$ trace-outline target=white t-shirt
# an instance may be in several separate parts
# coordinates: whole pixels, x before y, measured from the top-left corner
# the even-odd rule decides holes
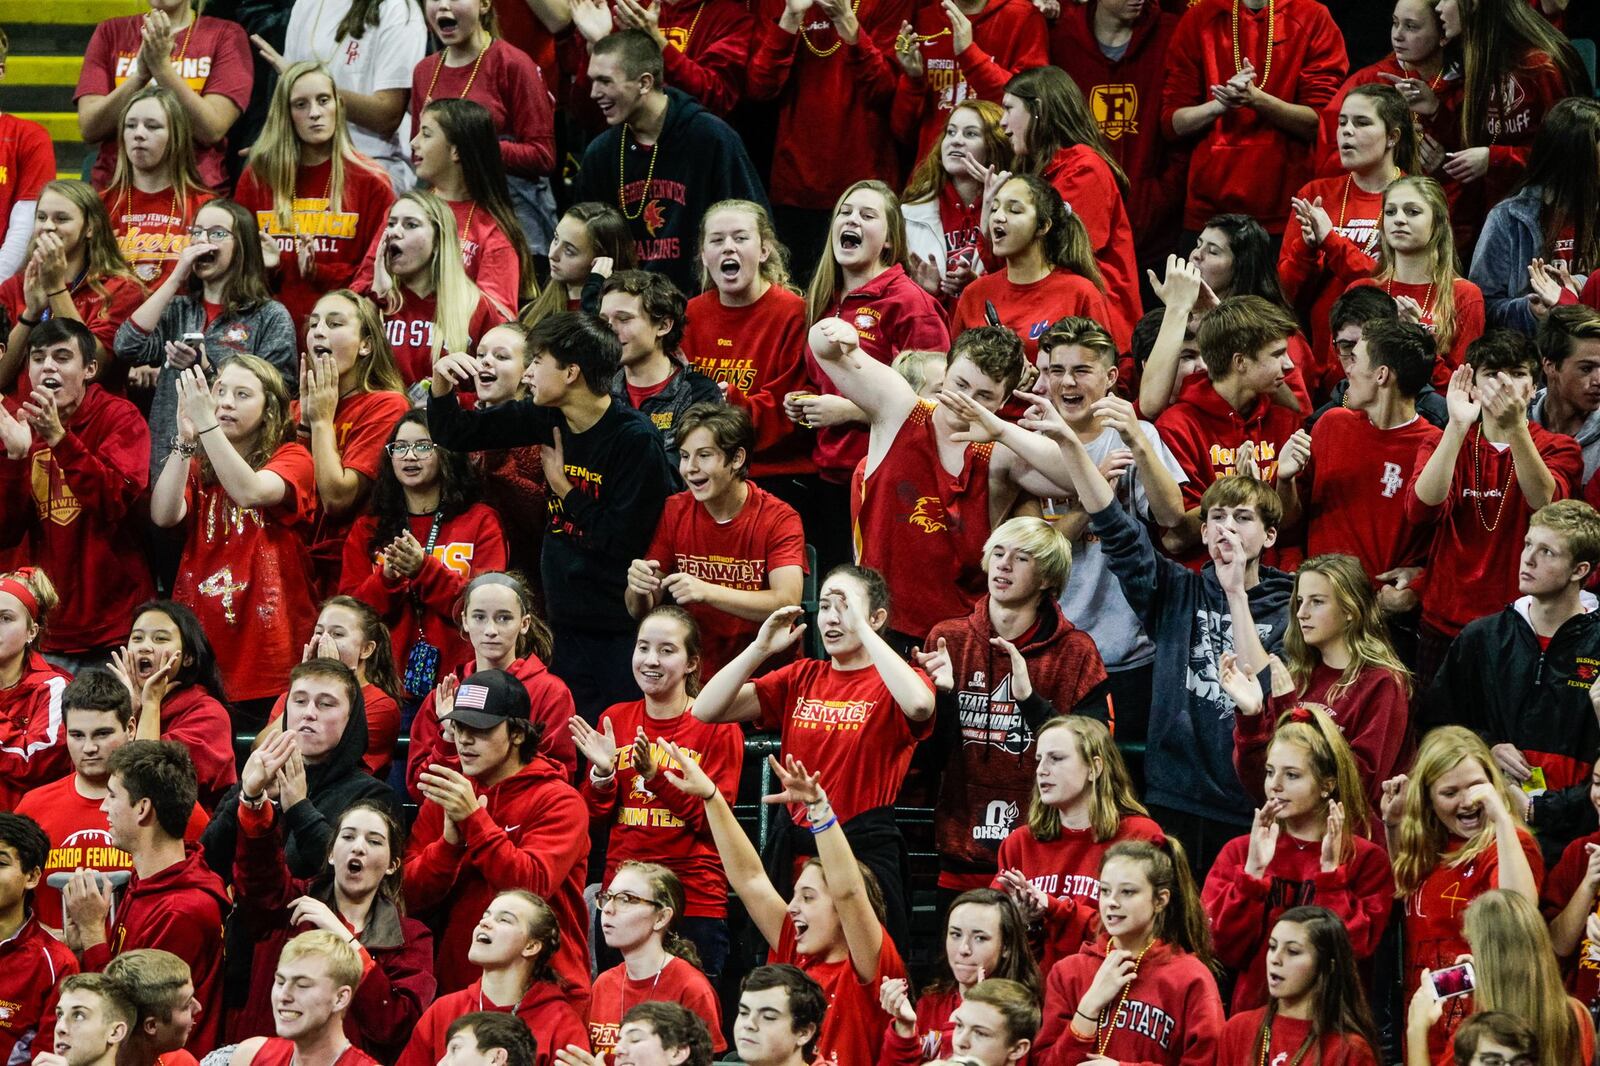
[[[413,0],[382,0],[378,27],[368,25],[359,39],[337,39],[337,29],[351,8],[351,0],[296,0],[290,16],[283,55],[292,63],[310,59],[326,65],[339,89],[366,94],[393,89],[410,89],[414,69],[426,53],[427,33],[419,7]],[[393,135],[385,139],[352,122],[349,127],[355,148],[384,166],[394,179],[397,191],[409,188],[416,182],[410,164],[410,121],[408,112]]]

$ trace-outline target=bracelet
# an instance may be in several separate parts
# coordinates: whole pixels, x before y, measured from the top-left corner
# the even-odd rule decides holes
[[[1085,1014],[1080,1010],[1075,1010],[1074,1015],[1076,1017],[1082,1018],[1098,1026],[1098,1019],[1093,1016]]]
[[[47,298],[56,295],[70,292],[70,287],[63,287],[46,294]]]
[[[198,452],[198,445],[194,442],[184,442],[175,438],[171,445],[170,452],[176,454],[185,459],[190,459]]]
[[[42,319],[30,319],[24,314],[18,315],[18,323],[31,329],[38,327],[41,323]]]
[[[196,436],[202,436],[206,433],[220,428],[220,423],[215,423],[206,429],[197,432]]]
[[[814,836],[818,835],[838,825],[838,820],[836,816],[831,815],[828,819],[819,825],[817,824],[810,825],[810,833]]]
[[[258,809],[264,804],[266,797],[265,793],[252,797],[240,791],[240,801],[246,805],[254,809]]]
[[[589,777],[591,784],[598,788],[609,787],[614,783],[616,775],[615,767],[608,773],[604,775],[600,775],[596,773],[596,768],[591,766],[589,773]]]

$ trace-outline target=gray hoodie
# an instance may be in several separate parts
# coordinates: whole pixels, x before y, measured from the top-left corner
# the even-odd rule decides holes
[[[1584,463],[1583,482],[1585,486],[1600,467],[1600,409],[1588,415],[1575,437],[1582,450]],[[1549,430],[1544,417],[1544,406],[1548,388],[1540,388],[1529,408],[1529,419]]]

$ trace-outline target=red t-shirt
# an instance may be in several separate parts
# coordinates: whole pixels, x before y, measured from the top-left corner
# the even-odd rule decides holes
[[[311,590],[311,564],[305,541],[317,506],[312,456],[304,447],[294,442],[284,444],[262,469],[280,475],[288,489],[281,503],[268,509],[239,508],[218,484],[201,485],[198,458],[192,464],[186,491],[187,514],[184,523],[187,539],[172,597],[194,610],[210,639],[232,701],[257,699],[279,695],[290,670],[301,661],[304,641],[315,625],[316,609]]]
[[[390,177],[373,163],[344,160],[344,190],[337,212],[331,203],[331,161],[298,168],[293,203],[293,226],[287,229],[277,221],[273,192],[249,167],[240,177],[234,199],[248,210],[255,212],[259,229],[274,237],[280,252],[278,299],[290,313],[298,331],[320,297],[326,292],[350,286],[373,241],[386,224],[388,212],[395,199]],[[310,276],[301,275],[295,239],[314,241],[315,255]]]
[[[215,198],[214,194],[204,190],[191,193],[185,206],[170,187],[155,193],[142,192],[129,185],[105,189],[101,194],[116,233],[119,248],[142,282],[153,290],[163,282],[175,266],[179,256],[190,243],[188,230],[201,206]]]
[[[1430,572],[1441,579],[1428,581],[1423,593],[1422,622],[1454,637],[1472,619],[1497,611],[1516,597],[1518,562],[1532,512],[1515,475],[1511,451],[1483,439],[1481,424],[1470,429],[1457,457],[1446,499],[1436,507],[1425,506],[1416,496],[1415,482],[1438,444],[1425,442],[1416,457],[1414,476],[1405,491],[1405,518],[1412,523],[1433,522],[1433,535],[1426,554]],[[1552,433],[1530,421],[1529,432],[1555,483],[1554,500],[1567,498],[1580,489],[1583,468],[1582,450],[1573,437]]]
[[[37,199],[46,183],[56,178],[54,149],[49,133],[43,126],[8,113],[0,113],[0,227],[8,220],[12,208],[18,203]]]
[[[632,408],[638,409],[646,402],[664,391],[677,375],[678,371],[674,369],[669,375],[660,382],[647,386],[636,386],[630,383],[624,383]]]
[[[689,300],[681,351],[700,373],[727,387],[727,400],[749,411],[757,434],[756,451],[751,460],[751,474],[757,478],[781,474],[814,473],[810,436],[783,414],[783,398],[789,392],[810,390],[803,357],[807,342],[804,298],[780,286],[772,286],[752,305],[736,307],[724,306],[716,290],[703,293]]]
[[[1321,417],[1312,430],[1312,456],[1300,478],[1300,491],[1306,501],[1308,557],[1333,552],[1355,555],[1372,578],[1395,567],[1418,562],[1425,540],[1416,525],[1405,519],[1405,486],[1416,472],[1419,448],[1437,444],[1442,432],[1420,417],[1394,429],[1379,430],[1363,412],[1335,408]]]
[[[792,755],[823,780],[833,808],[843,823],[863,812],[892,804],[905,777],[915,745],[932,734],[933,719],[913,723],[900,709],[874,666],[845,671],[824,660],[800,659],[753,681],[761,709],[756,728],[781,731],[783,754]],[[791,816],[797,826],[805,824],[804,805],[791,805]],[[932,691],[932,682],[918,670],[919,677]]]
[[[664,574],[683,572],[716,585],[755,592],[769,588],[772,571],[784,566],[806,567],[805,540],[800,518],[792,507],[752,483],[747,483],[748,498],[738,514],[727,523],[719,523],[688,491],[669,496],[646,557],[660,563]],[[753,639],[761,626],[705,604],[692,604],[686,608],[699,624],[702,641],[701,676],[709,678],[741,652]]]
[[[1420,886],[1404,899],[1404,990],[1407,1000],[1418,986],[1422,968],[1436,970],[1454,965],[1458,956],[1471,953],[1462,931],[1464,910],[1482,893],[1498,887],[1498,854],[1494,843],[1469,862],[1448,866],[1446,860],[1466,843],[1458,838],[1451,838],[1445,855]],[[1457,1025],[1472,1012],[1472,996],[1468,995],[1445,1000],[1443,1017],[1429,1032],[1429,1058],[1436,1063],[1448,1061],[1448,1048]],[[1539,845],[1527,831],[1518,829],[1518,837],[1537,884],[1543,881],[1544,867]]]
[[[678,875],[685,892],[685,915],[721,919],[727,911],[727,880],[705,818],[704,806],[658,777],[652,787],[643,781],[634,767],[631,740],[641,727],[652,744],[652,756],[658,765],[674,765],[657,741],[669,740],[700,765],[730,804],[736,799],[743,757],[743,733],[735,723],[703,723],[687,710],[674,719],[655,719],[646,712],[643,699],[609,707],[600,718],[610,722],[618,742],[616,780],[610,791],[598,791],[585,773],[580,790],[593,821],[611,823],[604,878],[606,885],[622,861],[631,859],[661,863]]]
[[[837,962],[826,962],[811,956],[798,954],[795,948],[796,936],[792,917],[785,915],[779,944],[769,953],[770,964],[788,963],[797,966],[820,985],[828,1004],[812,1066],[854,1066],[876,1062],[884,1031],[890,1020],[880,1005],[880,988],[884,980],[907,977],[906,968],[888,933],[884,930],[877,971],[872,981],[861,982],[849,957]]]
[[[419,126],[421,110],[434,99],[469,99],[486,107],[498,135],[502,158],[508,174],[532,179],[550,173],[556,166],[553,101],[539,67],[520,48],[495,38],[475,62],[456,67],[447,65],[443,51],[421,59],[413,73],[409,107],[414,130]]]
[[[677,957],[669,957],[659,973],[649,978],[635,979],[628,977],[625,962],[601,973],[594,982],[588,1016],[589,1040],[595,1057],[601,1066],[610,1066],[622,1023],[628,1010],[643,1002],[664,1002],[680,1004],[702,1019],[712,1035],[713,1051],[719,1053],[728,1047],[721,1028],[719,1002],[709,979],[695,966]]]
[[[400,309],[394,314],[384,316],[386,333],[401,376],[408,386],[429,379],[432,373],[437,309],[437,293],[422,298],[400,287],[403,298]],[[469,323],[467,347],[463,354],[472,354],[479,339],[489,330],[507,321],[487,295],[481,295]],[[441,344],[440,355],[447,354],[451,349]]]
[[[1358,1033],[1325,1033],[1314,1048],[1301,1057],[1300,1050],[1310,1037],[1311,1022],[1279,1015],[1272,1021],[1266,1057],[1268,1063],[1280,1066],[1297,1060],[1322,1066],[1378,1066],[1379,1060],[1365,1040]],[[1263,1007],[1232,1016],[1224,1025],[1217,1062],[1242,1066],[1258,1062],[1260,1054],[1260,1032],[1267,1007]]]
[[[505,309],[515,309],[520,304],[521,264],[515,248],[492,214],[486,210],[479,210],[475,200],[447,201],[456,219],[464,267],[469,278],[479,285],[485,295]]]
[[[1484,333],[1486,320],[1485,302],[1481,290],[1472,282],[1458,278],[1453,282],[1454,316],[1454,333],[1449,345],[1438,350],[1431,383],[1442,392],[1447,388],[1451,374],[1462,364],[1468,347]],[[1397,299],[1403,296],[1412,298],[1423,311],[1422,324],[1431,332],[1437,332],[1434,317],[1437,302],[1433,296],[1433,286],[1364,279],[1350,285],[1371,285],[1380,288]]]
[[[114,353],[114,338],[119,327],[144,301],[146,294],[138,282],[127,276],[110,276],[99,280],[98,284],[85,279],[74,287],[71,297],[80,319],[89,329],[106,353]],[[23,288],[24,273],[20,271],[0,285],[0,303],[6,307],[12,323],[16,323],[27,308]],[[116,382],[105,380],[99,382],[116,392],[120,392],[125,375],[115,374]],[[48,320],[51,316],[48,310],[42,312],[41,321]]]
[[[178,73],[189,88],[202,96],[222,95],[242,111],[249,105],[254,83],[254,57],[246,32],[237,22],[199,15],[188,27],[173,34],[172,59]],[[105,96],[126,81],[139,53],[144,15],[131,15],[102,21],[95,30],[88,47],[74,97],[75,102],[88,95]],[[212,145],[193,144],[201,180],[214,189],[227,185],[225,155],[230,143],[225,139]],[[115,166],[121,122],[116,123],[116,135],[101,143],[91,179],[97,189],[108,186]]]
[[[33,896],[34,916],[49,929],[62,928],[62,890],[48,886],[47,879],[55,873],[69,873],[81,867],[108,873],[133,869],[131,856],[114,845],[101,807],[102,799],[85,797],[76,787],[75,773],[28,792],[17,805],[16,812],[33,818],[45,832],[52,845]],[[183,836],[187,843],[197,844],[209,820],[205,811],[196,803]]]
[[[1104,294],[1087,278],[1056,267],[1039,281],[1027,284],[1012,283],[1004,269],[981,275],[964,289],[956,305],[951,324],[951,335],[988,324],[985,303],[992,303],[1002,324],[1016,332],[1023,342],[1027,358],[1031,362],[1037,353],[1039,339],[1056,321],[1065,316],[1085,316],[1110,329],[1119,324],[1111,313]],[[1126,348],[1132,337],[1115,337],[1120,349]]]

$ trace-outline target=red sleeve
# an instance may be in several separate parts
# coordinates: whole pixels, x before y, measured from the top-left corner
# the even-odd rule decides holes
[[[355,992],[348,1016],[356,1020],[357,1028],[367,1046],[393,1048],[399,1034],[404,1034],[416,1027],[427,1005],[433,1001],[437,985],[433,968],[433,936],[423,923],[402,918],[403,937],[400,948],[371,957],[374,964],[367,968]]]
[[[753,683],[760,708],[760,713],[754,725],[755,729],[762,731],[776,731],[780,729],[791,701],[790,696],[793,689],[792,681],[809,660],[798,660],[778,669],[755,678]]]
[[[573,868],[584,862],[589,849],[588,822],[582,801],[571,789],[549,795],[537,810],[538,822],[523,825],[515,841],[496,824],[485,808],[481,808],[460,824],[466,859],[495,891],[519,888],[547,897],[557,892]]]
[[[1325,268],[1332,273],[1337,281],[1347,286],[1355,281],[1371,277],[1377,270],[1377,261],[1347,237],[1335,230],[1322,242],[1321,259]]]
[[[218,32],[212,50],[212,61],[204,92],[205,96],[222,95],[242,111],[249,105],[253,91],[255,66],[254,57],[247,34],[239,23],[219,18],[206,18]]]
[[[1249,966],[1254,959],[1262,938],[1268,931],[1267,919],[1270,909],[1271,883],[1267,878],[1249,876],[1245,870],[1249,838],[1238,837],[1226,844],[1207,875],[1202,893],[1202,906],[1212,925],[1214,949],[1218,959],[1232,969],[1241,970]]]
[[[115,88],[114,76],[115,46],[114,38],[122,19],[112,19],[101,23],[94,30],[82,65],[74,96],[75,101],[87,96],[101,96],[110,94]],[[54,170],[53,151],[47,158],[52,160],[50,169]]]
[[[1591,835],[1575,840],[1567,845],[1558,862],[1545,879],[1540,895],[1540,909],[1547,921],[1552,920],[1568,905],[1582,883],[1587,870],[1588,858],[1587,845],[1597,842]]]
[[[423,911],[435,906],[448,897],[458,876],[466,851],[464,845],[452,844],[443,838],[443,810],[436,804],[424,801],[421,805],[408,842],[402,880],[406,905],[409,911]],[[487,818],[487,812],[480,810],[475,817]]]
[[[925,350],[943,351],[949,348],[951,341],[951,334],[942,313],[933,297],[916,288],[926,299],[926,303],[916,308],[906,308],[907,313],[898,316],[894,331],[897,335],[894,346],[895,353],[907,350]],[[914,288],[916,282],[909,282]]]
[[[1464,362],[1468,347],[1484,334],[1486,327],[1486,315],[1485,302],[1480,289],[1473,283],[1458,280],[1455,287],[1456,309],[1455,331],[1448,353],[1442,353],[1434,372],[1434,385],[1442,390],[1447,386],[1450,373]],[[1444,379],[1442,385],[1439,379],[1442,371]]]
[[[533,721],[545,723],[545,730],[539,746],[539,754],[561,764],[566,770],[569,777],[577,773],[578,761],[575,743],[567,725],[576,712],[574,700],[569,687],[553,674],[546,672],[540,676],[530,694],[532,706],[531,717]]]
[[[37,200],[45,184],[56,179],[53,143],[47,130],[35,123],[25,122],[21,125],[17,150],[17,162],[18,172],[15,202]]]
[[[760,14],[756,34],[756,41],[749,61],[747,90],[750,100],[767,101],[776,99],[786,86],[792,71],[799,34],[789,34],[778,23],[778,14],[769,10]]]
[[[920,1034],[915,1033],[910,1037],[901,1037],[892,1023],[886,1027],[878,1061],[879,1066],[920,1066],[927,1061],[923,1053],[923,1048]]]
[[[176,727],[161,729],[161,739],[182,743],[189,751],[199,784],[202,797],[223,792],[237,781],[236,759],[233,747],[233,731],[227,711],[220,703],[208,697],[198,706],[191,709]]]
[[[727,16],[699,29],[710,43],[695,57],[669,45],[663,51],[666,83],[676,87],[697,99],[706,109],[719,116],[726,116],[740,101],[740,88],[751,51],[755,19],[738,3],[711,2],[707,5],[713,15]]]
[[[436,1002],[424,1011],[396,1062],[396,1066],[435,1066],[439,1058],[438,1049],[444,1029],[456,1018],[445,1016],[448,1004]]]
[[[676,572],[676,542],[673,536],[676,532],[679,524],[673,517],[679,512],[671,497],[658,522],[650,545],[643,558],[656,561],[661,567],[663,572],[668,574]]]
[[[863,25],[856,46],[846,45],[843,51],[854,70],[859,90],[853,101],[855,106],[879,108],[891,104],[898,79],[899,67],[893,56],[892,46],[885,52]]]
[[[382,616],[387,617],[397,604],[395,596],[400,592],[399,588],[391,588],[384,579],[381,565],[369,547],[375,527],[375,518],[370,515],[362,515],[352,526],[344,543],[338,589],[341,594],[352,596],[365,602]]]
[[[295,882],[285,860],[282,834],[269,803],[259,812],[242,803],[238,803],[238,829],[232,875],[236,906],[241,918],[253,935],[258,937],[288,924],[288,910],[290,902],[304,893],[304,886]]]
[[[914,146],[918,144],[922,125],[928,104],[928,88],[925,80],[911,78],[902,72],[899,76],[893,101],[890,111],[890,124],[892,133],[896,140],[907,145]]]
[[[1269,719],[1275,719],[1277,708],[1269,705],[1263,712],[1254,715],[1234,714],[1234,763],[1236,774],[1253,803],[1263,803],[1265,799],[1264,788],[1266,751],[1273,732]]]
[[[422,568],[410,581],[410,585],[429,609],[446,618],[451,617],[456,602],[464,593],[469,577],[441,561],[430,553],[424,560]],[[472,574],[504,570],[506,563],[506,549],[498,521],[487,508],[482,508],[473,538]]]
[[[1185,508],[1198,507],[1205,488],[1212,480],[1209,459],[1204,452],[1204,444],[1178,414],[1179,408],[1170,405],[1155,421],[1159,435],[1188,479],[1180,485]]]
[[[807,565],[806,544],[802,522],[797,512],[790,509],[783,511],[770,531],[766,550],[768,575],[776,568],[788,566],[799,566],[803,568]]]
[[[1344,39],[1330,13],[1322,5],[1309,5],[1302,10],[1316,11],[1316,17],[1312,26],[1307,27],[1312,37],[1303,63],[1294,80],[1294,96],[1291,102],[1317,109],[1326,106],[1339,90],[1348,74],[1348,59]]]
[[[1405,743],[1410,713],[1410,702],[1399,681],[1385,671],[1378,684],[1368,691],[1359,716],[1345,715],[1342,732],[1352,748],[1362,781],[1380,781],[1400,771],[1398,760]],[[1358,716],[1359,724],[1351,722]]]
[[[290,443],[281,447],[262,469],[277,474],[285,483],[286,493],[283,499],[268,511],[274,519],[286,525],[309,524],[316,516],[318,505],[313,461],[309,450],[297,443]],[[191,484],[195,476],[191,473]]]
[[[384,458],[384,446],[397,421],[409,408],[405,397],[399,393],[374,393],[371,400],[364,402],[360,415],[354,419],[350,429],[339,447],[341,462],[345,468],[356,472],[371,480],[375,480]]]
[[[515,54],[497,66],[497,90],[506,98],[510,138],[500,140],[502,158],[509,173],[526,178],[533,178],[548,174],[555,168],[554,115],[550,95],[537,65],[513,45],[504,44]]]
[[[1358,845],[1351,859],[1330,872],[1318,872],[1314,879],[1316,904],[1328,909],[1341,919],[1348,933],[1355,958],[1361,960],[1373,955],[1386,928],[1394,899],[1394,885],[1387,854],[1376,846],[1363,848]]]
[[[1074,1066],[1095,1054],[1092,1042],[1080,1040],[1071,1030],[1071,1018],[1087,987],[1070,960],[1064,960],[1051,969],[1047,977],[1042,1010],[1042,1023],[1035,1046],[1043,1051],[1043,1060],[1036,1066]]]
[[[1566,499],[1582,492],[1583,461],[1582,450],[1575,439],[1564,434],[1550,434],[1540,452],[1550,473],[1556,484],[1554,499]]]
[[[52,452],[67,484],[76,498],[108,524],[120,523],[143,494],[148,484],[150,450],[151,446],[149,426],[134,407],[120,412],[116,424],[90,448],[70,427]]]
[[[1453,499],[1456,493],[1455,470],[1452,471],[1450,487],[1445,500],[1436,506],[1430,506],[1422,503],[1416,494],[1416,481],[1442,440],[1442,436],[1424,442],[1419,448],[1405,492],[1404,505],[1404,514],[1407,521],[1414,524],[1428,522],[1443,511],[1453,506]]]
[[[1164,134],[1170,139],[1178,140],[1173,125],[1173,117],[1178,110],[1205,103],[1209,96],[1203,64],[1203,45],[1200,39],[1200,22],[1207,12],[1207,5],[1191,6],[1180,20],[1165,54],[1166,74],[1162,92],[1161,123]],[[1203,136],[1207,130],[1203,128],[1192,137]]]
[[[1304,288],[1318,266],[1318,250],[1306,244],[1299,226],[1292,217],[1285,229],[1278,259],[1278,274],[1284,293],[1291,303],[1299,303]],[[1303,187],[1295,195],[1303,200],[1308,194],[1308,189]]]
[[[458,764],[453,750],[448,750],[444,743],[435,705],[435,695],[430,691],[424,698],[412,723],[406,773],[407,789],[412,798],[422,804],[425,811],[430,805],[423,801],[417,783],[423,770],[432,763],[443,763],[454,766]]]
[[[103,282],[107,295],[99,304],[98,309],[85,317],[85,324],[104,350],[106,360],[114,358],[114,340],[117,330],[142,303],[145,297],[145,292],[139,283],[124,277],[112,277]]]
[[[504,233],[497,226],[485,232],[478,251],[476,283],[483,294],[502,308],[515,309],[520,302],[521,265],[515,249]],[[474,340],[482,340],[479,334]]]

